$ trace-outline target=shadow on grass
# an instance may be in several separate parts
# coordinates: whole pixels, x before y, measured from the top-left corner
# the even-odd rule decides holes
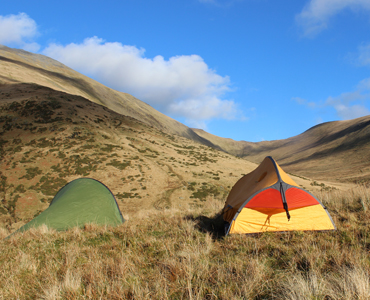
[[[222,214],[218,213],[220,214],[218,214],[211,218],[204,216],[198,216],[196,217],[192,215],[185,216],[184,219],[193,221],[195,224],[195,228],[201,232],[206,232],[210,234],[213,240],[223,239],[225,236],[224,222]]]

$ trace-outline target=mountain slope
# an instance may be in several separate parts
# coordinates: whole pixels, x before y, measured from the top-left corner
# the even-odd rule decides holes
[[[23,50],[13,49],[0,45],[0,84],[27,83],[34,83],[74,95],[79,95],[93,102],[103,105],[120,114],[130,116],[149,125],[171,134],[176,134],[199,142],[210,146],[214,146],[210,142],[201,138],[188,127],[156,110],[149,105],[129,94],[120,92],[109,88],[94,80],[71,69],[57,61],[43,55],[31,53]]]
[[[255,143],[241,141],[237,142],[228,139],[224,139],[210,135],[200,130],[194,130],[198,134],[209,140],[224,150],[230,152],[230,148],[236,145],[232,153],[257,163],[261,161],[266,156],[271,155],[288,171],[300,175],[323,180],[328,179],[338,181],[370,182],[370,115],[353,120],[329,122],[315,126],[301,134],[284,140],[266,141]]]
[[[169,134],[175,134],[197,142],[258,163],[266,156],[271,155],[289,172],[321,180],[361,182],[370,181],[369,148],[369,117],[348,121],[332,122],[316,126],[297,136],[288,139],[255,143],[222,138],[210,134],[198,129],[192,129],[162,114],[143,102],[128,94],[113,90],[45,56],[0,46],[0,84],[34,83],[73,95],[81,96],[95,103],[105,106],[119,114],[129,116]]]
[[[141,218],[153,211],[174,208],[202,207],[210,198],[223,203],[229,190],[242,175],[256,168],[255,164],[176,135],[170,135],[133,118],[121,115],[103,106],[76,95],[72,95],[33,84],[23,84],[0,85],[0,222],[13,231],[48,207],[51,200],[58,190],[68,182],[79,177],[91,177],[105,183],[117,198],[118,204],[125,218],[136,216]],[[306,180],[305,185],[309,186],[310,181]]]

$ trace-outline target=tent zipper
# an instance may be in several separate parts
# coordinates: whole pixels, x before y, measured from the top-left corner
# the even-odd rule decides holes
[[[281,181],[280,183],[280,191],[282,198],[283,206],[286,212],[286,216],[287,214],[288,221],[290,221],[290,216],[288,208],[288,205],[286,200],[285,193],[282,183]]]

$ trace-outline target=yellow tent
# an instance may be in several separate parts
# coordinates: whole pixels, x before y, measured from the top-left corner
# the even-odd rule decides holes
[[[230,192],[223,209],[223,217],[227,226],[226,233],[254,233],[268,231],[316,230],[332,230],[336,229],[331,217],[326,208],[316,197],[303,189],[288,176],[280,167],[272,157],[266,157],[262,162],[255,170],[239,179]]]

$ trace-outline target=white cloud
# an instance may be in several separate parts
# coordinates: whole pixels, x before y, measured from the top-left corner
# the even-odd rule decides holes
[[[302,98],[298,97],[293,97],[292,100],[301,105],[302,105],[306,104],[306,100]]]
[[[370,65],[370,43],[368,44],[364,44],[359,46],[358,49],[358,55],[357,60],[359,64],[363,66]]]
[[[294,97],[291,99],[297,103],[297,104],[307,106],[307,107],[313,109],[317,107],[316,103],[312,102],[308,102],[308,101],[302,98],[298,97]]]
[[[363,80],[359,83],[354,91],[350,92],[343,93],[338,96],[329,96],[325,101],[320,103],[310,102],[305,99],[298,97],[294,97],[291,99],[298,104],[317,111],[322,113],[328,108],[333,109],[338,117],[338,118],[343,120],[352,119],[364,116],[370,114],[369,108],[370,94],[370,78],[368,78]],[[318,117],[318,122],[322,122],[322,118]]]
[[[315,121],[316,123],[316,125],[323,123],[324,121],[322,117],[317,117]]]
[[[310,0],[304,8],[301,13],[296,16],[296,20],[299,25],[302,26],[305,35],[313,37],[328,27],[329,20],[335,15],[341,11],[348,8],[354,10],[370,10],[370,0]]]
[[[207,96],[200,100],[196,99],[187,99],[169,104],[169,110],[172,114],[181,115],[185,115],[187,118],[197,120],[217,118],[228,119],[233,119],[236,115],[237,112],[233,101],[225,100],[221,100],[216,97],[209,97]]]
[[[364,116],[370,114],[370,112],[365,103],[370,99],[370,78],[369,78],[362,81],[358,84],[357,89],[353,92],[343,93],[336,97],[330,97],[326,100],[325,105],[331,107],[335,109],[337,115],[342,119],[352,119]]]
[[[370,90],[370,78],[367,78],[363,80],[358,84],[357,88],[359,91],[363,91]]]
[[[360,117],[365,116],[370,114],[370,112],[365,106],[361,105],[352,105],[352,106],[341,104],[340,103],[334,106],[338,116],[342,119],[346,120],[350,119],[354,119]]]
[[[0,44],[11,46],[18,46],[26,50],[31,51],[39,51],[40,46],[32,40],[38,35],[38,32],[36,22],[32,19],[25,13],[20,13],[17,15],[12,15],[0,16]]]
[[[129,93],[146,102],[165,113],[186,118],[189,122],[193,121],[198,122],[215,118],[231,119],[237,117],[237,109],[234,101],[221,99],[224,93],[230,90],[230,79],[226,76],[220,76],[214,70],[210,69],[201,57],[197,55],[186,55],[170,57],[167,61],[159,55],[151,59],[144,56],[146,50],[133,46],[123,45],[117,42],[111,43],[95,37],[85,39],[80,45],[72,43],[65,46],[56,44],[49,45],[43,53],[85,74],[94,78],[112,88]]]

